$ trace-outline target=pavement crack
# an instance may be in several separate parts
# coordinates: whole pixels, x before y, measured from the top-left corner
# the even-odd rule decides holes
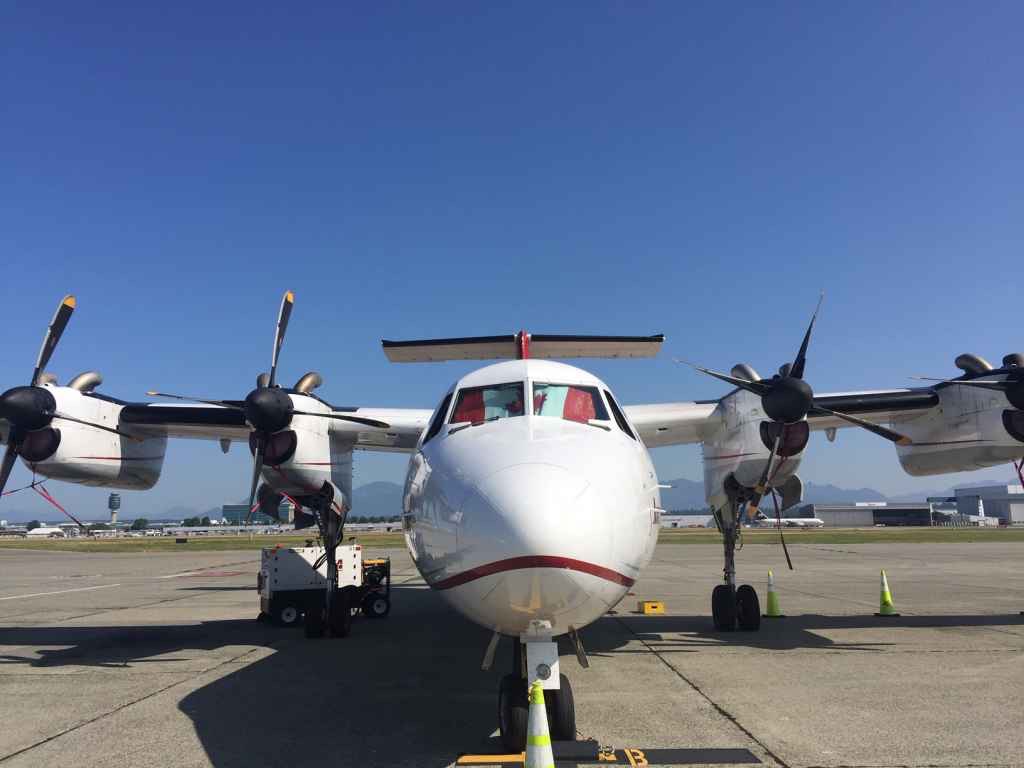
[[[675,667],[653,646],[640,636],[624,621],[618,617],[612,617],[620,624],[637,640],[661,661],[668,669],[712,706],[718,713],[729,721],[759,747],[782,768],[793,768],[778,755],[766,744],[738,720],[738,718],[715,701],[704,690]]]

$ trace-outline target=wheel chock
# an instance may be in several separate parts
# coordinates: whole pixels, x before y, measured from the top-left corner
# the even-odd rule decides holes
[[[648,600],[638,602],[638,612],[646,615],[661,614],[665,614],[665,607],[663,601],[649,600]]]

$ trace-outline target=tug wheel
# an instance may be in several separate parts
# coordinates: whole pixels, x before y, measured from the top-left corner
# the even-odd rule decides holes
[[[363,600],[362,607],[363,614],[369,618],[382,618],[388,615],[390,608],[390,601],[388,597],[382,594],[370,594]]]
[[[275,621],[279,626],[286,627],[296,626],[301,617],[301,614],[298,608],[293,604],[285,604],[276,611],[275,617]]]

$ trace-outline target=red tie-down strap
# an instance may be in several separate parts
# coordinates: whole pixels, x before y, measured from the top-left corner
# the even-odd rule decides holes
[[[49,493],[41,483],[39,484],[34,484],[30,487],[44,499],[77,524],[80,528],[84,529],[85,525],[75,517],[56,501],[50,493]]]

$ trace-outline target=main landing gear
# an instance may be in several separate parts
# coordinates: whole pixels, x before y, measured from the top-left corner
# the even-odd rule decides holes
[[[747,584],[736,587],[735,552],[740,530],[739,504],[731,497],[727,505],[715,511],[715,519],[723,536],[724,556],[724,583],[716,586],[712,594],[712,613],[714,626],[717,631],[730,632],[736,629],[743,631],[755,631],[759,629],[761,616],[758,596],[754,588]]]
[[[575,706],[573,692],[567,676],[557,672],[558,645],[549,639],[524,642],[516,636],[513,640],[512,672],[503,677],[500,684],[498,698],[498,713],[499,729],[503,748],[510,753],[524,752],[526,743],[529,707],[528,700],[528,678],[536,679],[536,669],[534,675],[529,675],[527,665],[536,662],[537,666],[546,667],[550,674],[558,674],[559,689],[545,688],[544,696],[550,735],[553,741],[573,741],[576,736]],[[553,651],[553,663],[549,663]]]
[[[353,611],[358,607],[355,587],[339,588],[337,569],[337,548],[343,539],[344,519],[335,510],[333,504],[333,491],[326,482],[320,492],[306,502],[316,512],[318,526],[325,551],[323,557],[326,564],[326,584],[324,606],[319,610],[306,610],[304,623],[305,635],[310,638],[321,637],[328,633],[334,637],[347,637],[351,630]]]

